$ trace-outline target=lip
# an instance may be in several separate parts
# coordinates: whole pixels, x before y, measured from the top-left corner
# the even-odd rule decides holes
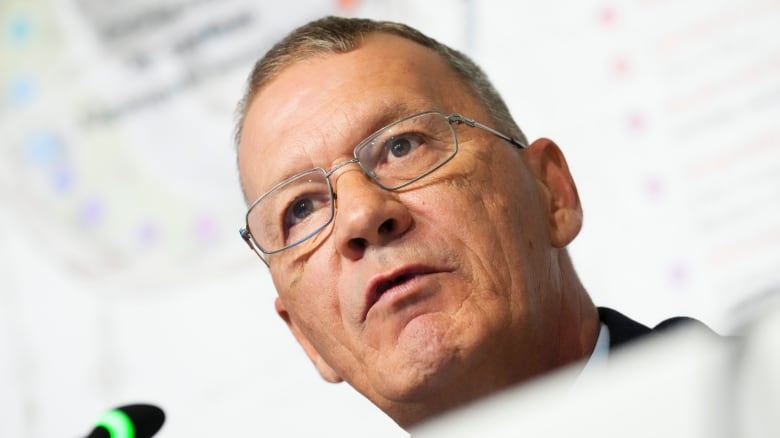
[[[377,304],[385,293],[397,286],[399,286],[417,277],[439,273],[446,271],[441,269],[424,265],[414,264],[416,265],[408,265],[374,276],[368,283],[365,293],[365,303],[361,321],[365,321],[368,313],[375,304]]]

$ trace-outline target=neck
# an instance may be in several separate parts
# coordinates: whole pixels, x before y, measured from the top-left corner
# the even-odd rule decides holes
[[[595,347],[600,328],[600,322],[597,309],[579,279],[575,271],[567,252],[562,250],[558,258],[560,270],[560,312],[558,323],[559,366],[564,366],[589,357]]]

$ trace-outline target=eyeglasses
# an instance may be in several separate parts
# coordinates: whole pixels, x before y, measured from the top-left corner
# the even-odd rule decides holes
[[[240,229],[241,237],[266,265],[268,256],[294,247],[313,237],[330,224],[334,217],[337,196],[334,192],[329,177],[338,170],[352,163],[357,163],[365,174],[381,188],[391,191],[406,187],[437,170],[453,158],[458,153],[458,139],[453,125],[462,124],[486,131],[522,149],[528,147],[523,142],[459,114],[447,114],[433,110],[410,115],[378,130],[362,141],[354,149],[352,159],[337,165],[328,171],[321,168],[316,168],[299,173],[278,183],[249,206],[244,227]]]

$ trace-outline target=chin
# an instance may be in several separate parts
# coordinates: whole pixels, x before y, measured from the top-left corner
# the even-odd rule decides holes
[[[451,361],[436,367],[407,369],[397,373],[379,373],[377,380],[381,382],[379,389],[381,396],[373,400],[376,405],[389,416],[401,427],[405,429],[458,406],[467,403],[483,395],[471,391],[473,385],[465,382],[475,382]]]
[[[471,350],[449,331],[440,324],[428,322],[421,324],[410,324],[399,339],[395,349],[385,362],[375,369],[375,387],[384,399],[399,403],[420,403],[444,396],[456,386],[452,382],[457,382],[467,374],[468,357],[464,357],[464,353]]]
[[[470,401],[483,395],[491,384],[484,379],[475,378],[480,372],[491,345],[491,327],[472,323],[469,318],[454,318],[445,312],[434,312],[419,316],[408,322],[399,335],[393,348],[374,365],[370,386],[377,397],[368,397],[400,424],[419,421],[442,411]]]

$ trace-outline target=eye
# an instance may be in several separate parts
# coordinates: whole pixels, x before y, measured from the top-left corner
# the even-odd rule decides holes
[[[283,226],[284,234],[289,236],[297,233],[297,231],[292,231],[298,228],[301,224],[305,222],[321,208],[321,202],[310,196],[300,196],[290,203],[284,211],[283,218]]]
[[[288,208],[288,214],[290,218],[296,221],[299,221],[304,219],[313,213],[314,209],[314,201],[310,198],[302,198],[297,200]]]
[[[298,196],[292,197],[292,201],[285,203],[286,207],[282,210],[281,234],[287,243],[304,237],[328,221],[328,217],[331,212],[330,207],[330,195],[328,189],[321,192],[315,190],[307,193],[299,193]]]
[[[389,154],[396,158],[400,158],[405,156],[424,143],[422,136],[415,134],[403,134],[390,138],[385,144],[385,148]]]

